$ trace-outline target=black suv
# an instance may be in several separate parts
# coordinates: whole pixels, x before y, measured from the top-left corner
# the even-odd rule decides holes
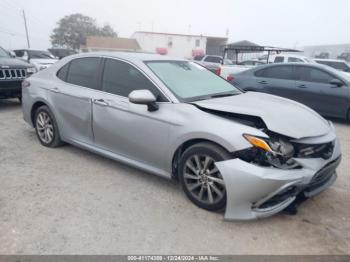
[[[23,80],[31,74],[36,72],[35,68],[29,64],[23,61],[14,58],[6,51],[0,47],[0,99],[17,98],[21,99],[21,84]]]

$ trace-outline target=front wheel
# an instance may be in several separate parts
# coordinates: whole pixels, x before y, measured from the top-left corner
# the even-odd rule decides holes
[[[195,204],[201,208],[211,211],[217,211],[223,209],[226,204],[226,192],[225,183],[222,176],[215,163],[229,159],[229,155],[225,150],[214,144],[210,143],[200,143],[190,147],[184,152],[181,158],[179,165],[178,174],[184,191],[188,198]]]

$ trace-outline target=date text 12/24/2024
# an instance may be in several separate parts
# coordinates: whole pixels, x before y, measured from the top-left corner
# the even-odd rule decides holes
[[[172,255],[170,256],[128,256],[128,261],[218,261],[219,259],[218,257],[214,256],[205,256],[207,255],[199,256],[201,255],[195,256],[180,256]]]

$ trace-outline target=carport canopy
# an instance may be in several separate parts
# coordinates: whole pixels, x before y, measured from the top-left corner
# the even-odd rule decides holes
[[[267,63],[269,62],[269,58],[271,53],[273,52],[277,53],[288,52],[301,52],[300,50],[284,48],[268,46],[261,46],[252,42],[245,40],[241,41],[240,41],[228,44],[229,45],[224,46],[224,52],[223,61],[227,58],[228,52],[232,51],[233,52],[235,53],[236,61],[237,64],[238,62],[238,54],[243,53],[257,53],[266,52],[268,53],[267,58]]]

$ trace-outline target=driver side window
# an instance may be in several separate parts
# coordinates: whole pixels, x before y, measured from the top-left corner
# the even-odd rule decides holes
[[[300,77],[299,78],[298,80],[302,81],[320,83],[329,84],[330,81],[335,78],[336,77],[334,77],[328,73],[319,69],[314,68],[310,67],[297,67],[296,70],[296,75]]]
[[[131,65],[122,61],[117,60],[113,59],[106,59],[105,65],[103,73],[102,86],[102,90],[109,93],[125,97],[128,97],[131,92],[137,90],[141,90],[145,89],[151,91],[157,99],[158,102],[167,102],[167,100],[164,96],[153,83],[149,80],[137,69]]]

